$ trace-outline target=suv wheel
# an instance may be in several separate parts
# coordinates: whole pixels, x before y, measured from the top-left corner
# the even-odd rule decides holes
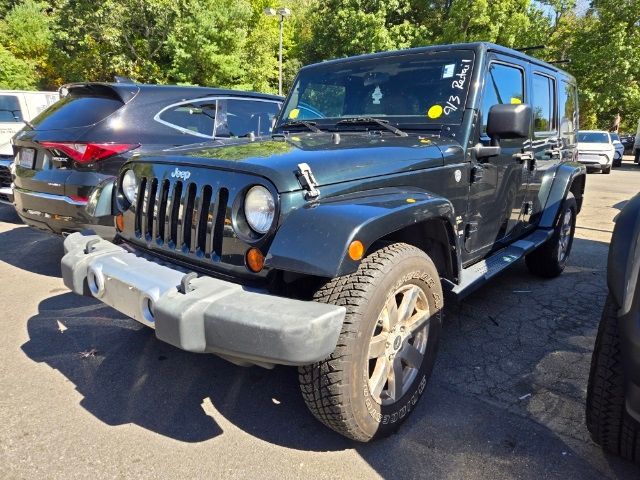
[[[376,250],[364,259],[355,273],[328,281],[315,295],[316,301],[346,306],[347,313],[336,349],[327,360],[299,368],[299,378],[303,397],[309,409],[323,423],[344,436],[363,442],[392,433],[408,417],[422,394],[434,364],[441,325],[441,313],[443,298],[438,272],[433,262],[424,252],[407,244],[395,243]]]
[[[553,278],[559,276],[565,268],[572,246],[575,230],[577,211],[577,205],[573,194],[569,192],[562,205],[562,209],[552,236],[547,242],[526,256],[526,264],[530,272],[536,275],[547,278]]]
[[[607,299],[598,331],[594,351],[592,357],[587,393],[586,412],[586,423],[592,439],[607,451],[619,455],[628,460],[640,463],[640,425],[626,413],[625,402],[624,375],[621,355],[617,313],[618,307],[610,294]]]
[[[605,174],[610,174],[612,166],[610,165],[602,168],[602,173]]]

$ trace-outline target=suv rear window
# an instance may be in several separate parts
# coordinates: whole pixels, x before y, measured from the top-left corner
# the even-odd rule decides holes
[[[23,121],[22,113],[20,107],[18,99],[15,95],[0,95],[0,122],[7,123],[19,123]]]
[[[52,130],[68,128],[90,126],[106,118],[124,105],[122,101],[112,97],[79,95],[69,94],[44,111],[31,122],[39,130]]]

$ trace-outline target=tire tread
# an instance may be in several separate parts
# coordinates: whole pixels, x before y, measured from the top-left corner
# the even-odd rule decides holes
[[[618,308],[613,298],[609,296],[606,303],[598,330],[592,359],[587,393],[586,412],[586,423],[592,439],[606,450],[636,463],[640,463],[640,425],[626,411],[623,365],[617,314]]]
[[[358,340],[359,327],[362,320],[362,306],[369,301],[372,287],[376,280],[385,275],[395,263],[404,257],[417,255],[428,258],[421,250],[408,244],[400,243],[382,245],[363,259],[357,271],[353,274],[335,278],[328,281],[318,289],[314,296],[315,301],[345,306],[347,311],[337,346],[333,353],[326,359],[311,365],[299,367],[299,382],[303,398],[308,408],[317,419],[328,427],[349,438],[365,442],[372,438],[359,426],[351,412],[349,403],[351,382],[347,373],[354,342]]]

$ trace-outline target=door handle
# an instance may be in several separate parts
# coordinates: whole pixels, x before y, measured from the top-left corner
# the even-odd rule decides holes
[[[530,152],[525,152],[514,154],[512,157],[522,164],[527,163],[527,168],[531,171],[535,170],[536,165],[536,161],[534,155],[534,153],[529,151]]]
[[[533,152],[523,152],[521,153],[517,153],[513,155],[513,158],[519,162],[522,163],[534,160],[534,156]]]
[[[561,157],[561,152],[559,148],[555,148],[551,149],[544,150],[544,154],[549,156],[552,159],[560,159]]]

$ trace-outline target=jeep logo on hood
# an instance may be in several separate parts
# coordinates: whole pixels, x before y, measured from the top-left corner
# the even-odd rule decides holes
[[[171,177],[181,179],[181,180],[186,181],[190,178],[191,174],[191,172],[187,170],[182,171],[180,170],[176,167],[174,171],[171,173]]]

